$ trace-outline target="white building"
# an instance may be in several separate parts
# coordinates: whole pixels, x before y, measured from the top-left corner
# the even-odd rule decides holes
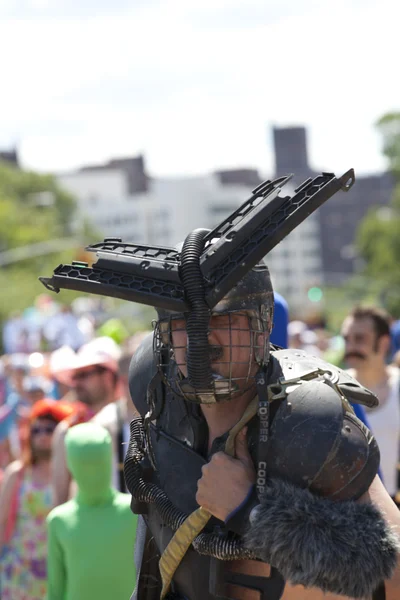
[[[114,169],[92,170],[84,170],[58,176],[59,184],[76,197],[78,205],[78,211],[83,219],[88,221],[100,235],[109,236],[118,236],[127,241],[147,242],[149,237],[148,226],[150,220],[147,208],[148,195],[144,193],[133,196],[129,194],[126,173],[122,170]]]
[[[131,193],[128,177],[124,168],[110,167],[83,170],[58,176],[59,183],[77,198],[80,213],[105,237],[121,237],[123,241],[175,247],[193,229],[205,227],[212,229],[237,208],[249,197],[255,185],[234,183],[228,183],[221,173],[214,173],[196,177],[154,178],[148,180],[145,191]],[[310,287],[320,285],[322,281],[322,270],[318,220],[313,214],[269,254],[266,261],[269,266],[275,288],[285,297],[293,311],[301,313],[301,308],[308,305],[307,292]],[[284,189],[285,194],[294,192],[289,183]]]

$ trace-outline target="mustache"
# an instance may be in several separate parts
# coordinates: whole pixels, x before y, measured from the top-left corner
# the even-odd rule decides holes
[[[357,358],[362,360],[366,360],[367,357],[363,354],[358,352],[353,352],[345,354],[345,360],[353,358]]]
[[[224,353],[224,348],[221,346],[217,346],[213,345],[215,346],[209,346],[208,351],[209,357],[211,362],[215,362],[222,358],[222,357]],[[186,354],[186,360],[187,358],[187,352]]]
[[[222,358],[224,351],[223,347],[219,346],[211,346],[209,350],[209,354],[210,360],[211,362],[215,362]]]

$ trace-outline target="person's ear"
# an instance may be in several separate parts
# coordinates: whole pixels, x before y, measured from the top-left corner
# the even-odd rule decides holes
[[[385,356],[385,357],[389,354],[391,347],[391,339],[389,335],[383,335],[378,341],[378,346],[379,352]]]

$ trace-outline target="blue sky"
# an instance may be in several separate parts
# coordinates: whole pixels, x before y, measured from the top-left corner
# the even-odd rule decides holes
[[[379,171],[385,164],[380,152],[380,141],[373,124],[384,112],[400,108],[399,57],[398,47],[400,4],[397,0],[335,0],[163,0],[0,0],[1,111],[0,147],[18,143],[24,165],[43,171],[64,171],[117,156],[143,152],[151,175],[191,175],[223,167],[254,166],[267,176],[272,171],[271,125],[305,124],[309,129],[309,155],[314,168],[340,172],[352,166],[360,173]]]

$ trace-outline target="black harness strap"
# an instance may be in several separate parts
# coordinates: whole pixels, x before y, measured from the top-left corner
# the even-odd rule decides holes
[[[249,575],[226,570],[226,562],[213,558],[210,560],[210,569],[209,590],[212,595],[219,600],[233,600],[227,595],[226,586],[232,585],[247,589],[256,590],[260,595],[260,600],[279,600],[282,596],[285,586],[285,581],[277,569],[271,566],[270,577],[263,576]]]
[[[267,377],[267,372],[263,369],[258,372],[256,378],[257,391],[259,402],[258,408],[259,426],[258,462],[257,469],[257,490],[258,498],[260,499],[264,492],[266,483],[267,471],[267,463],[268,443],[270,420],[270,404],[268,396]]]

